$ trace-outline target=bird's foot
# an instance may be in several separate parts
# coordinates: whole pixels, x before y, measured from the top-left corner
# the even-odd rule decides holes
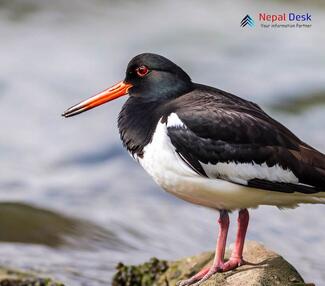
[[[178,286],[190,286],[188,285],[198,286],[202,283],[207,280],[213,275],[218,272],[222,272],[223,271],[224,263],[222,262],[219,263],[203,269],[199,272],[190,278],[185,280],[183,280],[177,283]]]
[[[223,272],[229,271],[234,269],[245,264],[247,264],[248,263],[244,261],[242,257],[230,257],[230,258],[224,265],[222,271]]]
[[[202,283],[207,280],[213,275],[219,272],[226,272],[235,269],[240,266],[241,266],[248,263],[244,261],[242,257],[232,257],[225,263],[219,263],[210,267],[202,269],[200,272],[188,279],[180,281],[177,285],[180,286],[187,286],[191,285],[194,286],[198,286]]]

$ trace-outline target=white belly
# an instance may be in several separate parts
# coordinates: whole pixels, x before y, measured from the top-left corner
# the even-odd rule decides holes
[[[283,193],[252,188],[232,183],[225,180],[213,178],[208,178],[201,176],[192,170],[179,156],[176,152],[167,134],[167,128],[166,124],[159,122],[151,142],[144,149],[144,154],[143,158],[138,158],[138,161],[142,166],[162,188],[180,198],[195,204],[217,209],[223,209],[232,210],[246,208],[254,208],[260,205],[275,205],[281,207],[295,207],[300,203],[325,203],[324,197],[318,197],[297,193]]]

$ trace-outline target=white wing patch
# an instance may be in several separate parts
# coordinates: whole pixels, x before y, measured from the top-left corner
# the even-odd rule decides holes
[[[247,184],[247,181],[253,179],[262,179],[274,182],[293,183],[299,183],[298,178],[294,175],[292,171],[288,169],[284,169],[277,164],[269,168],[266,163],[261,164],[251,163],[235,163],[235,162],[211,164],[205,164],[200,162],[202,166],[208,177],[213,178],[218,178],[228,180],[237,183],[243,184]]]
[[[180,119],[176,113],[172,113],[168,116],[167,121],[167,128],[170,127],[178,127],[187,128],[186,126]]]

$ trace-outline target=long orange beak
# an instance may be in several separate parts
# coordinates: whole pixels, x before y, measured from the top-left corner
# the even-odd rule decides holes
[[[115,85],[90,98],[81,102],[78,104],[71,107],[65,111],[62,115],[62,116],[66,117],[70,117],[81,113],[91,109],[122,96],[127,94],[130,87],[131,89],[132,85],[133,84],[128,84],[123,81],[121,81]]]

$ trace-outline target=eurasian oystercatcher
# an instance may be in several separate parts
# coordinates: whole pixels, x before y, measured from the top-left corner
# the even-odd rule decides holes
[[[125,79],[112,87],[68,109],[62,116],[70,117],[127,94],[130,94],[119,115],[118,124],[121,140],[129,152],[163,189],[180,198],[195,204],[219,210],[219,231],[214,262],[210,268],[204,269],[189,279],[181,281],[179,285],[199,284],[218,271],[228,271],[245,263],[242,254],[249,217],[248,208],[255,208],[261,205],[273,205],[282,208],[293,208],[302,203],[325,203],[325,155],[303,142],[285,127],[269,116],[256,104],[221,90],[192,82],[190,77],[178,66],[166,58],[156,54],[144,53],[133,58],[128,64]],[[228,211],[239,210],[237,235],[232,255],[228,261],[224,261],[224,256],[229,222]]]

